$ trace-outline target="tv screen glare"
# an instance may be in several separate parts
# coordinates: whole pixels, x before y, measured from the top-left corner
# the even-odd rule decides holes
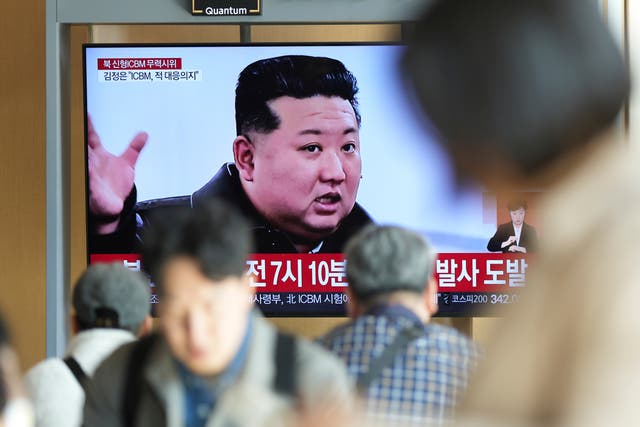
[[[131,213],[129,230],[99,230],[87,201],[87,233],[88,263],[118,261],[132,269],[144,270],[139,253],[145,212],[159,205],[189,204],[202,194],[196,193],[218,173],[233,172],[233,142],[237,135],[235,121],[235,90],[239,73],[254,61],[286,55],[320,56],[339,60],[355,76],[359,90],[357,99],[361,120],[359,131],[361,172],[355,201],[375,223],[405,226],[423,234],[439,254],[433,272],[438,283],[439,316],[464,316],[494,314],[496,308],[517,302],[519,289],[523,287],[531,254],[487,249],[489,241],[511,220],[507,204],[514,197],[528,201],[526,224],[536,226],[535,191],[516,194],[492,194],[473,186],[458,186],[449,159],[437,141],[437,136],[418,113],[398,74],[398,60],[404,48],[401,44],[145,45],[104,45],[88,44],[84,46],[85,143],[90,135],[98,137],[105,151],[120,156],[135,136],[143,131],[149,136],[134,166],[135,190],[130,193],[124,208]],[[340,250],[326,243],[308,253],[265,251],[253,253],[247,261],[247,272],[256,291],[253,300],[267,316],[336,316],[345,315],[346,290],[345,260]],[[87,182],[87,194],[97,191]],[[152,303],[159,302],[152,288]]]

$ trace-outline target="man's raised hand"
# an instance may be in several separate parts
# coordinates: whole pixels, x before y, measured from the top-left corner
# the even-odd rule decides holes
[[[107,151],[103,146],[99,136],[95,130],[90,116],[88,116],[88,165],[89,187],[89,208],[91,213],[97,217],[97,227],[95,231],[99,234],[105,234],[115,231],[119,223],[119,216],[123,209],[124,202],[133,188],[135,175],[135,165],[139,155],[148,140],[148,135],[145,131],[135,135],[123,153],[117,156]]]

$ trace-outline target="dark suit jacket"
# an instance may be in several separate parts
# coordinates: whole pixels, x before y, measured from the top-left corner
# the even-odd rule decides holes
[[[516,244],[516,242],[501,249],[501,244],[509,238],[509,236],[515,236],[515,231],[512,222],[500,224],[494,235],[489,241],[487,245],[487,250],[494,252],[508,252],[509,247]],[[536,251],[538,241],[536,229],[533,226],[523,223],[520,238],[519,246],[526,248],[528,253]]]

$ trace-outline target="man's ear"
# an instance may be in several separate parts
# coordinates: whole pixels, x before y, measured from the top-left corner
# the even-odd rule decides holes
[[[139,328],[137,336],[139,337],[143,337],[149,334],[153,331],[153,318],[149,315],[147,315],[141,324],[140,328]]]
[[[355,318],[362,314],[362,310],[359,303],[357,299],[348,287],[344,290],[347,296],[346,309],[347,314],[349,318]]]
[[[253,306],[253,302],[254,296],[257,292],[256,286],[252,286],[251,279],[251,275],[247,274],[247,268],[240,279],[240,285],[242,290],[250,307]]]
[[[253,181],[254,163],[254,158],[255,148],[252,142],[244,135],[238,135],[233,142],[233,148],[234,160],[240,176],[244,181]]]
[[[427,284],[427,288],[425,293],[425,297],[426,301],[425,302],[429,316],[432,316],[436,314],[438,310],[437,284],[434,278],[430,278]]]
[[[253,297],[253,295],[258,292],[257,291],[256,287],[251,285],[251,279],[250,275],[245,273],[241,279],[249,297]]]
[[[70,326],[72,334],[75,335],[79,333],[80,329],[78,319],[76,314],[72,314],[70,317]]]

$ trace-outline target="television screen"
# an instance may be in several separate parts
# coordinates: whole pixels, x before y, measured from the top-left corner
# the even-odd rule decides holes
[[[434,269],[439,288],[439,316],[493,314],[493,308],[517,302],[519,288],[524,286],[529,257],[518,251],[536,231],[535,192],[506,195],[490,194],[477,187],[458,188],[449,160],[436,141],[437,136],[417,113],[397,74],[397,61],[404,47],[396,44],[198,45],[84,45],[87,166],[99,164],[95,150],[102,150],[131,165],[130,172],[122,174],[118,167],[102,162],[101,179],[87,179],[87,242],[89,263],[118,260],[133,269],[144,269],[139,254],[148,213],[175,205],[191,205],[214,195],[229,199],[251,217],[258,247],[247,261],[247,272],[256,291],[254,301],[267,316],[333,316],[344,315],[347,283],[342,246],[349,237],[368,222],[406,226],[425,235],[439,254]],[[293,238],[284,225],[275,222],[297,210],[295,204],[306,197],[309,170],[276,155],[268,171],[268,181],[249,198],[238,181],[244,166],[234,164],[234,142],[236,138],[236,86],[241,70],[258,60],[293,55],[324,57],[340,61],[357,81],[357,106],[361,120],[359,129],[344,132],[359,135],[361,165],[325,172],[341,175],[327,178],[347,181],[344,193],[324,192],[312,195],[323,215],[310,221],[338,217],[334,231],[318,239],[310,247],[307,240]],[[519,226],[508,205],[510,199],[524,199],[529,206],[517,206],[517,210],[527,211],[526,227]],[[119,197],[104,190],[104,179],[116,184]],[[267,220],[263,214],[271,209],[283,214],[275,221]],[[127,149],[131,143],[139,148],[146,141],[136,160]],[[288,219],[293,229],[305,221],[301,216]],[[304,147],[310,156],[318,147]],[[352,148],[348,143],[340,149],[349,152]]]

